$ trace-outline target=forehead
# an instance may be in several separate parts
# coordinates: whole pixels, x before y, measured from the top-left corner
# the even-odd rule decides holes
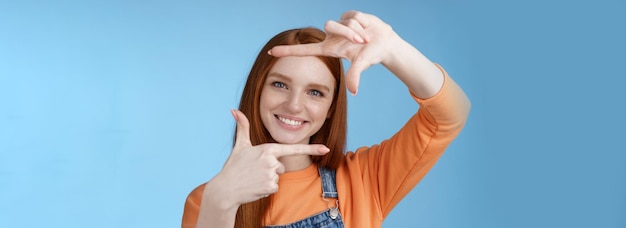
[[[270,68],[269,74],[276,73],[283,75],[295,82],[307,84],[321,84],[327,86],[332,89],[334,89],[335,83],[335,79],[324,62],[317,57],[312,56],[302,57],[291,57],[280,57],[271,69]]]

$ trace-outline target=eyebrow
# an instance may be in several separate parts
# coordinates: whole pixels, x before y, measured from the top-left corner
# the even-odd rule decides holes
[[[291,82],[292,81],[291,78],[283,74],[275,72],[272,72],[268,74],[268,78],[273,77],[280,78],[278,79],[283,80],[287,82]],[[307,86],[322,90],[326,91],[324,92],[330,93],[332,90],[327,86],[322,84],[316,83],[309,83]]]

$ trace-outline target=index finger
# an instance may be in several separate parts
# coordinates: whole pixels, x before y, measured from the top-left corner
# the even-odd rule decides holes
[[[324,54],[322,48],[321,43],[311,43],[309,44],[285,45],[276,46],[269,50],[268,54],[276,57],[295,56],[320,56]]]
[[[284,156],[301,155],[312,155],[319,156],[327,154],[330,150],[329,148],[323,145],[319,144],[293,144],[289,145],[283,144],[266,144],[264,145],[271,147],[267,149],[272,152],[272,153],[277,159]]]

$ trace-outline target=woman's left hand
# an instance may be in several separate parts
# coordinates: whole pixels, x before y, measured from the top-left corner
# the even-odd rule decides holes
[[[327,34],[326,39],[322,42],[309,44],[276,46],[270,50],[270,54],[277,57],[292,56],[328,56],[345,58],[352,63],[346,74],[346,83],[349,91],[354,95],[357,93],[361,73],[366,69],[374,64],[383,63],[388,59],[393,48],[394,43],[398,43],[401,39],[393,30],[391,27],[376,16],[356,11],[349,11],[344,13],[339,21],[329,21],[325,24],[324,29]]]

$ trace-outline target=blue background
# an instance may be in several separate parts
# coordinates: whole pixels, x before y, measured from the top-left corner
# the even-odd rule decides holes
[[[432,60],[443,65],[469,96],[474,105],[465,129],[423,181],[392,212],[384,224],[388,227],[626,227],[626,137],[625,42],[626,2],[606,0],[586,1],[453,1],[302,1],[0,1],[0,227],[178,227],[187,193],[219,172],[230,151],[234,122],[228,110],[236,107],[247,73],[259,49],[271,36],[285,29],[304,26],[322,27],[326,20],[338,18],[345,10],[354,9],[378,15]],[[379,65],[365,71],[357,97],[349,97],[349,150],[376,143],[392,135],[417,108],[402,84]]]

